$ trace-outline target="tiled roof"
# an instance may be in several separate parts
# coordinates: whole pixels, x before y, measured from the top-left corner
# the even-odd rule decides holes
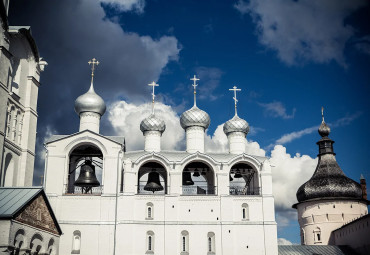
[[[39,187],[20,188],[14,187],[8,188],[4,187],[0,189],[0,218],[11,218],[30,201],[43,190]]]

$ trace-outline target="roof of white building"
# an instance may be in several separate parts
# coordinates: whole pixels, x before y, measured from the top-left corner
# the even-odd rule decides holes
[[[354,255],[358,253],[354,252],[351,248],[346,246],[324,245],[279,245],[278,248],[278,254],[281,255],[324,255],[328,254],[333,255]]]
[[[75,133],[70,135],[52,135],[50,138],[46,139],[45,144],[49,144],[53,142],[57,141],[70,137],[77,135],[83,132],[90,132],[97,135],[105,138],[121,145],[125,144],[124,143],[125,137],[121,136],[105,136],[94,132],[90,130],[83,130],[85,131]]]

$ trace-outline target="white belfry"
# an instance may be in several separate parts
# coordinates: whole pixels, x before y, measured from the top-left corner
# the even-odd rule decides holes
[[[164,121],[161,119],[155,116],[154,112],[155,94],[155,87],[156,87],[160,86],[153,81],[153,82],[147,85],[153,87],[152,94],[152,111],[151,115],[143,120],[142,121],[140,125],[140,128],[145,138],[145,143],[144,150],[147,151],[159,152],[161,149],[161,138],[162,134],[165,130],[166,126]]]
[[[92,66],[91,81],[90,89],[84,94],[78,97],[75,102],[75,112],[79,115],[80,119],[80,126],[79,131],[90,130],[96,133],[99,133],[101,116],[105,113],[106,106],[103,100],[100,96],[95,93],[93,85],[95,66],[100,63],[94,58],[87,63]]]
[[[235,86],[229,91],[234,91],[234,97],[235,113],[234,117],[225,123],[223,129],[225,134],[227,135],[229,144],[229,152],[233,154],[238,154],[245,153],[246,141],[246,136],[249,131],[249,124],[244,120],[240,118],[237,114],[237,101],[238,103],[236,92],[240,91],[242,91]]]
[[[195,76],[189,80],[193,80],[194,94],[194,104],[192,108],[182,114],[180,118],[180,122],[181,126],[185,129],[186,133],[186,148],[187,152],[193,153],[198,152],[204,152],[204,136],[205,130],[209,127],[210,119],[209,115],[205,112],[199,109],[196,105],[196,87],[199,86],[195,83],[200,79]]]

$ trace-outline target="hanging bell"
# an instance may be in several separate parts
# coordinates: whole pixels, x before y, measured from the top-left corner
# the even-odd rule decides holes
[[[149,174],[147,184],[144,186],[144,190],[148,191],[152,191],[153,193],[156,191],[161,191],[164,189],[160,182],[159,173],[154,170],[156,169],[152,169],[152,170]]]
[[[193,176],[195,177],[199,177],[200,175],[200,174],[197,168],[194,170]]]
[[[194,183],[192,179],[191,178],[191,172],[184,171],[183,174],[183,185],[186,186],[194,185]]]
[[[100,183],[97,178],[95,172],[95,167],[96,166],[92,165],[92,161],[91,158],[86,158],[85,163],[81,166],[80,171],[79,177],[77,179],[74,183],[75,186],[78,186],[84,188],[90,188],[100,186]]]
[[[242,178],[242,177],[241,173],[239,169],[237,169],[235,173],[234,178]]]

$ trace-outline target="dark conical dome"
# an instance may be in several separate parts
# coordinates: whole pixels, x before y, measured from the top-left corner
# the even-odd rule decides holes
[[[302,202],[314,199],[331,198],[339,198],[362,199],[362,192],[361,185],[353,180],[347,177],[337,163],[333,149],[333,145],[334,141],[329,138],[330,129],[323,120],[319,128],[319,133],[322,137],[317,143],[319,146],[319,159],[318,164],[314,173],[310,180],[303,184],[298,190],[296,195],[299,202]]]

